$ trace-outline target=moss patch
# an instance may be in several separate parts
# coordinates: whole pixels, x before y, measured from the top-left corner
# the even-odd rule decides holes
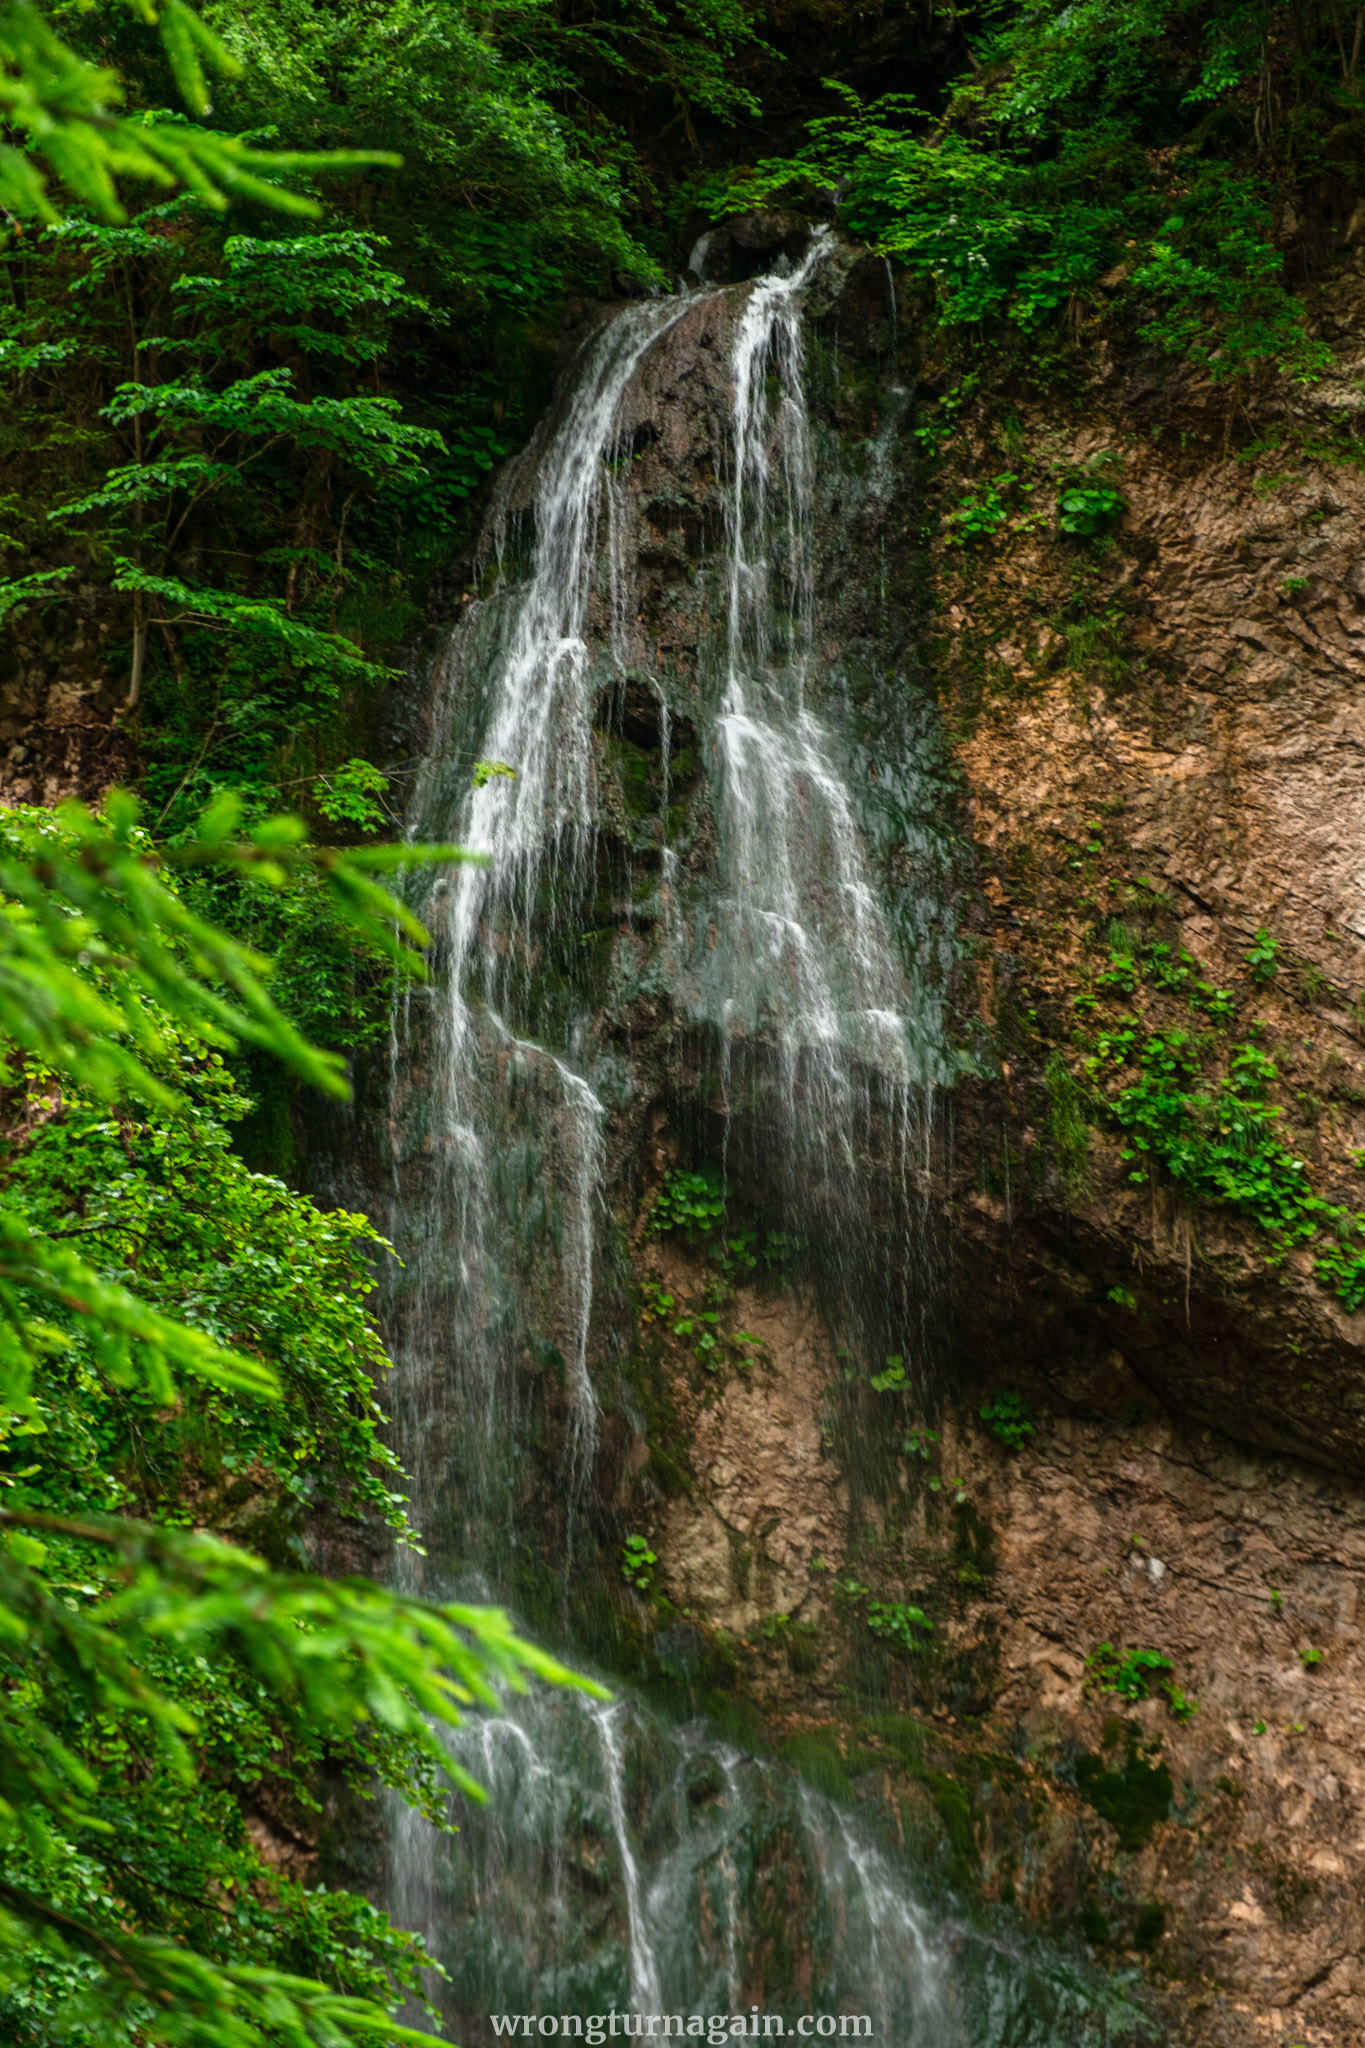
[[[1153,1752],[1140,1746],[1130,1731],[1122,1769],[1111,1768],[1102,1756],[1083,1754],[1074,1766],[1077,1786],[1092,1808],[1115,1828],[1123,1851],[1134,1853],[1149,1840],[1157,1825],[1168,1817],[1173,1799],[1173,1785],[1170,1771],[1163,1761],[1148,1761]]]

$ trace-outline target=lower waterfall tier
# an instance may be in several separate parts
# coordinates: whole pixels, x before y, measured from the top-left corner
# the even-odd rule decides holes
[[[542,1696],[457,1738],[458,1761],[488,1789],[486,1808],[462,1802],[458,1835],[440,1836],[412,1814],[396,1821],[394,1911],[425,1930],[449,1977],[438,1995],[453,2040],[478,2048],[499,2038],[494,2016],[517,2015],[521,2034],[549,2035],[562,2015],[605,2027],[611,2014],[678,2017],[729,2031],[737,2014],[747,2030],[756,2008],[785,2039],[831,2015],[827,2032],[858,2035],[900,2048],[1078,2048],[1123,2037],[1139,2017],[1114,1991],[1007,1920],[962,1905],[911,1847],[878,1842],[865,1811],[818,1791],[789,1767],[756,1759],[696,1722],[671,1728],[630,1702]]]

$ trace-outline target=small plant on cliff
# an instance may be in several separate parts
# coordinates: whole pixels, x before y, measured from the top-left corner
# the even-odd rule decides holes
[[[690,1240],[709,1235],[723,1219],[729,1186],[714,1168],[707,1166],[698,1171],[675,1169],[669,1171],[656,1197],[650,1214],[649,1229],[654,1235],[681,1229]]]
[[[653,1589],[655,1568],[659,1559],[645,1538],[633,1533],[624,1541],[622,1559],[622,1576],[626,1583],[642,1594],[647,1594]]]
[[[994,1392],[982,1406],[979,1412],[991,1435],[1012,1450],[1022,1449],[1029,1437],[1036,1432],[1029,1405],[1019,1393],[1006,1389],[999,1389]]]
[[[1102,471],[1115,459],[1111,450],[1102,450],[1092,457],[1076,472],[1064,479],[1058,495],[1057,506],[1059,528],[1064,534],[1083,539],[1099,539],[1110,532],[1121,514],[1125,503],[1122,493],[1114,486],[1103,481]]]
[[[1153,941],[1117,945],[1113,923],[1108,927],[1109,965],[1074,1005],[1082,1017],[1095,1009],[1101,993],[1130,1001],[1142,985],[1181,995],[1211,1029],[1151,1028],[1144,1014],[1128,1009],[1102,1026],[1090,1041],[1083,1069],[1103,1094],[1103,1107],[1128,1137],[1123,1156],[1131,1182],[1144,1185],[1156,1163],[1189,1194],[1228,1205],[1252,1217],[1273,1241],[1267,1262],[1277,1266],[1296,1245],[1313,1243],[1315,1275],[1352,1311],[1365,1303],[1365,1216],[1315,1194],[1305,1160],[1288,1146],[1278,1127],[1285,1111],[1266,1097],[1280,1073],[1276,1064],[1254,1041],[1255,1022],[1242,1043],[1229,1043],[1223,1034],[1238,1012],[1232,993],[1196,978],[1198,964],[1191,955]],[[1265,982],[1278,971],[1278,942],[1263,929],[1244,958],[1254,977]],[[1200,1085],[1205,1062],[1217,1051],[1227,1066],[1216,1086]]]
[[[919,1606],[901,1603],[891,1603],[869,1600],[866,1612],[867,1626],[874,1635],[902,1650],[917,1652],[925,1646],[925,1638],[934,1626]]]
[[[1273,978],[1277,971],[1278,943],[1266,929],[1260,928],[1255,935],[1252,945],[1242,958],[1255,981],[1264,984]]]
[[[1027,495],[1035,486],[1022,484],[1019,476],[1011,472],[998,475],[976,493],[964,496],[945,522],[949,543],[963,545],[970,541],[989,537],[1000,529],[1011,516],[1011,508],[1006,499]],[[1028,517],[1017,524],[1036,524],[1036,518]]]
[[[1174,1672],[1171,1660],[1151,1649],[1136,1649],[1123,1653],[1107,1641],[1097,1646],[1086,1661],[1093,1682],[1101,1692],[1117,1694],[1125,1699],[1138,1700],[1148,1698],[1161,1674]]]
[[[1090,1186],[1090,1141],[1087,1093],[1072,1072],[1063,1053],[1055,1048],[1045,1066],[1043,1078],[1048,1100],[1048,1125],[1054,1148],[1059,1182],[1068,1201],[1078,1203],[1087,1197]]]
[[[885,1370],[871,1377],[871,1388],[880,1393],[909,1391],[910,1384],[903,1357],[899,1355],[893,1355],[886,1360]]]
[[[1111,1642],[1101,1642],[1086,1660],[1088,1683],[1102,1693],[1111,1693],[1132,1701],[1147,1699],[1157,1691],[1164,1697],[1173,1716],[1182,1723],[1198,1712],[1198,1702],[1184,1692],[1174,1679],[1173,1661],[1151,1648],[1119,1651]]]

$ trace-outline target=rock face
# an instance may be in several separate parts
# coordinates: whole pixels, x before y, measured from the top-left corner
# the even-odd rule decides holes
[[[825,1443],[820,1416],[829,1381],[830,1339],[817,1305],[807,1296],[777,1297],[739,1288],[732,1309],[739,1326],[753,1337],[754,1364],[695,1390],[685,1378],[677,1386],[680,1447],[703,1483],[668,1500],[661,1517],[659,1546],[664,1587],[676,1608],[693,1610],[724,1630],[745,1634],[779,1612],[802,1621],[815,1572],[847,1548],[848,1489]],[[681,1260],[662,1258],[662,1279],[681,1295],[688,1272]]]
[[[134,753],[117,726],[127,682],[111,672],[107,660],[110,627],[101,617],[94,589],[77,587],[68,599],[60,632],[53,632],[30,615],[9,640],[0,670],[0,802],[52,805],[70,796],[93,797],[134,771]]]
[[[1059,1398],[1017,1449],[1001,1446],[969,1411],[924,1416],[910,1395],[854,1388],[808,1297],[739,1290],[730,1313],[765,1336],[761,1357],[720,1382],[668,1329],[645,1332],[650,1371],[670,1386],[669,1462],[643,1463],[624,1489],[633,1528],[645,1520],[660,1555],[661,1619],[678,1611],[725,1642],[779,1737],[817,1729],[843,1746],[860,1797],[893,1838],[940,1833],[956,1848],[956,1881],[1021,1908],[1048,1930],[1083,1935],[1097,1958],[1141,1959],[1172,2039],[1223,2045],[1270,2037],[1336,2043],[1362,2039],[1365,1657],[1365,1497],[1357,1485],[1306,1463],[1267,1456],[1154,1409],[1117,1356],[1097,1394],[1122,1415],[1104,1421]],[[914,1603],[927,1622],[911,1655],[872,1634],[873,1598]],[[669,1247],[645,1257],[645,1278],[685,1304],[707,1279]],[[908,1777],[893,1751],[874,1759],[888,1712],[919,1722],[925,1747]],[[1123,1670],[1136,1650],[1162,1662]]]
[[[978,549],[945,547],[937,558],[950,707],[980,861],[983,1006],[1007,1055],[1006,1116],[1018,1133],[1017,1185],[1034,1146],[1045,1147],[1048,1106],[1034,1087],[1050,1049],[1073,1043],[1076,1010],[1105,954],[1093,935],[1107,917],[1135,918],[1236,997],[1236,1034],[1258,1031],[1276,1059],[1285,1134],[1325,1196],[1354,1210],[1359,1200],[1361,931],[1365,869],[1358,694],[1365,630],[1358,550],[1365,493],[1336,436],[1352,408],[1359,339],[1345,342],[1338,373],[1312,394],[1276,395],[1257,445],[1229,448],[1221,393],[1193,390],[1152,364],[1120,374],[1104,349],[1082,407],[1028,412],[1022,472],[1036,481],[1035,508],[1109,454],[1101,472],[1122,489],[1127,509],[1103,551],[1013,516]],[[1023,1203],[1022,1229],[1004,1250],[1026,1354],[1052,1346],[1060,1293],[1070,1344],[1094,1356],[1117,1343],[1166,1399],[1249,1440],[1360,1472],[1365,1451],[1360,1315],[1313,1281],[1306,1250],[1268,1275],[1263,1240],[1230,1209],[1177,1201],[1160,1175],[1138,1196],[1102,1142],[1092,1147],[1092,1198]],[[997,458],[984,417],[939,484],[945,507]],[[1358,336],[1362,286],[1353,269],[1324,292],[1323,322]],[[1095,1276],[1117,1285],[1125,1267],[1146,1327],[1110,1315]],[[979,1189],[962,1217],[978,1247],[1001,1236]],[[1257,982],[1245,961],[1260,932],[1274,942],[1274,975]],[[1039,1328],[1033,1301],[1054,1302]]]
[[[901,479],[876,535],[881,585],[904,628],[900,673],[930,677],[960,781],[942,814],[961,827],[954,912],[965,939],[954,987],[960,1042],[987,1048],[938,1129],[932,1172],[943,1357],[951,1362],[934,1400],[851,1387],[840,1333],[800,1289],[776,1294],[741,1286],[728,1299],[727,1325],[764,1339],[717,1374],[659,1323],[645,1331],[640,1363],[655,1393],[637,1451],[619,1458],[607,1483],[623,1526],[646,1528],[661,1560],[649,1627],[681,1611],[737,1655],[742,1680],[778,1729],[822,1726],[866,1759],[867,1728],[849,1699],[887,1703],[924,1721],[929,1761],[909,1783],[860,1781],[861,1795],[902,1831],[917,1798],[990,1895],[1075,1932],[1097,1957],[1140,1960],[1173,2038],[1212,2043],[1365,2041],[1365,1661],[1358,1601],[1365,1542],[1365,1318],[1316,1268],[1333,1230],[1352,1238],[1365,1066],[1357,1011],[1365,933],[1365,810],[1360,796],[1365,588],[1357,559],[1365,495],[1357,469],[1331,457],[1337,425],[1356,405],[1364,295],[1354,268],[1323,289],[1323,331],[1337,334],[1340,371],[1312,393],[1262,395],[1262,447],[1229,429],[1228,396],[1101,345],[1082,404],[990,395],[930,472]],[[1088,1070],[1100,1032],[1136,1016],[1145,1030],[1197,1037],[1190,1085],[1216,1103],[1241,1046],[1274,1062],[1262,1096],[1315,1191],[1347,1214],[1287,1244],[1241,1205],[1197,1198],[1155,1162],[1135,1181],[1132,1151],[1109,1111],[1135,1064]],[[695,1156],[703,1066],[671,1067],[662,1153],[621,1132],[649,1187],[679,1143]],[[866,567],[852,580],[836,551],[821,558],[832,660],[869,647]],[[1054,505],[1067,480],[1101,477],[1119,489],[1122,519],[1103,545],[1060,532]],[[987,540],[954,545],[953,515],[982,479],[1008,467],[1028,483]],[[1097,992],[1113,924],[1158,965],[1185,962],[1185,981]],[[645,1289],[705,1298],[705,1267],[637,1238],[636,1273]],[[1020,1390],[1035,1428],[1016,1451],[994,1442],[975,1414],[990,1387]],[[704,529],[682,515],[645,602],[661,605]],[[914,1607],[931,1625],[910,1648],[870,1626],[874,1603]],[[819,387],[827,431],[857,440],[852,396],[837,382]],[[848,305],[835,302],[819,331],[858,329],[857,271]],[[664,1013],[631,1011],[637,1054]],[[1190,1011],[1196,984],[1224,993],[1221,1011]],[[645,460],[676,460],[666,429]],[[920,532],[921,506],[938,513],[937,539]],[[937,1788],[954,1783],[966,1804],[945,1806]]]

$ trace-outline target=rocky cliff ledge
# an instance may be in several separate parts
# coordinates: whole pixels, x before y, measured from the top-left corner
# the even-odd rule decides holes
[[[956,764],[969,857],[960,872],[958,1034],[982,1055],[938,1135],[935,1196],[946,1260],[948,1382],[930,1401],[850,1383],[839,1340],[803,1291],[736,1290],[726,1320],[761,1341],[748,1368],[706,1371],[690,1340],[648,1315],[637,1364],[645,1416],[610,1481],[622,1525],[646,1530],[660,1558],[654,1642],[757,1702],[794,1758],[882,1807],[888,1829],[936,1843],[953,1878],[1083,1937],[1098,1958],[1142,1965],[1177,2038],[1201,2044],[1365,2042],[1365,1768],[1361,1575],[1365,1568],[1365,1315],[1356,1264],[1365,1122],[1365,728],[1358,698],[1365,665],[1364,485],[1353,438],[1365,341],[1365,278],[1350,252],[1311,305],[1338,364],[1318,387],[1233,395],[1096,331],[1084,385],[982,380],[950,419],[949,378],[921,363],[915,424],[931,451],[882,534],[892,585],[913,623]],[[637,1236],[643,1298],[702,1303],[706,1268]],[[855,433],[851,379],[824,387],[835,430]],[[676,1103],[644,1182],[676,1154]],[[849,1707],[879,1694],[888,1716]]]

